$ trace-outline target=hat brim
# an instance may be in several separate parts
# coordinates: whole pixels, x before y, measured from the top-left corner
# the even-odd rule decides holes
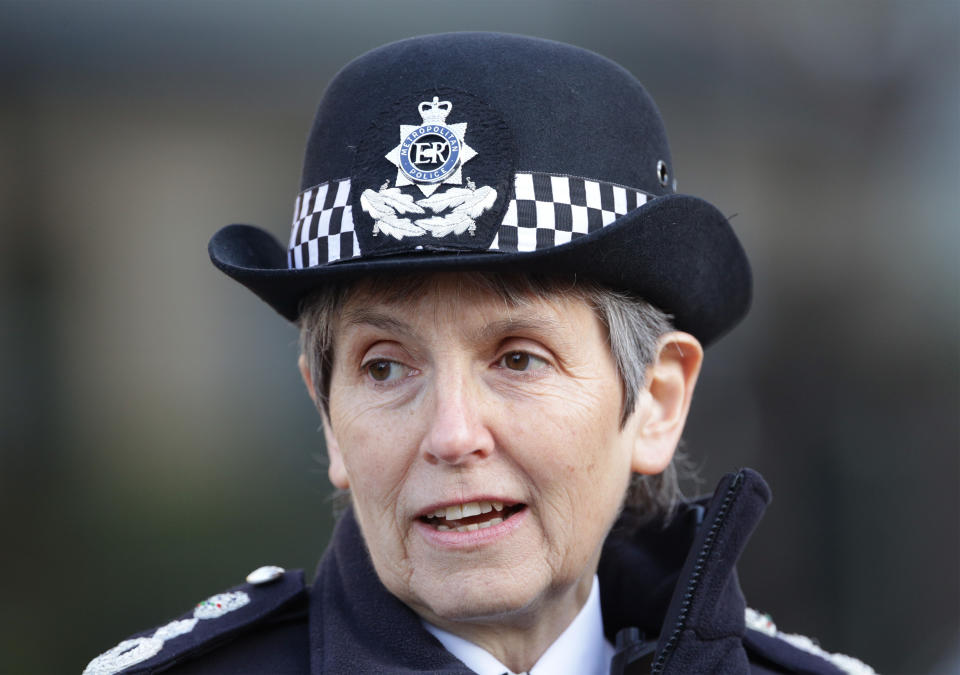
[[[302,299],[327,283],[353,280],[375,274],[439,271],[483,271],[574,276],[637,294],[672,316],[675,327],[691,333],[706,346],[731,328],[747,313],[751,298],[751,275],[746,256],[726,218],[710,203],[692,196],[673,194],[653,199],[597,231],[553,248],[521,253],[491,252],[469,253],[458,252],[409,254],[378,258],[355,258],[319,267],[288,270],[286,249],[268,232],[250,225],[229,225],[216,232],[208,246],[213,265],[255,293],[288,320],[297,321]]]

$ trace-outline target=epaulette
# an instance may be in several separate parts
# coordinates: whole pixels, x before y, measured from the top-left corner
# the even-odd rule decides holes
[[[263,622],[267,622],[305,597],[305,587],[302,570],[286,571],[281,567],[268,566],[259,568],[247,576],[247,582],[222,593],[211,596],[180,617],[160,627],[136,634],[93,659],[83,671],[83,675],[112,675],[116,673],[139,673],[161,671],[176,663],[221,644]]]
[[[784,633],[778,630],[770,615],[761,613],[748,607],[745,616],[746,633],[744,637],[744,644],[751,653],[771,663],[789,668],[789,672],[800,673],[831,673],[853,675],[876,675],[874,669],[856,658],[842,654],[829,652],[823,649],[812,639],[803,635]]]

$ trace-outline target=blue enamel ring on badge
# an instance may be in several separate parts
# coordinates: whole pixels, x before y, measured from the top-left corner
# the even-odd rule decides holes
[[[458,168],[461,148],[460,142],[453,130],[443,125],[422,125],[411,131],[401,143],[399,168],[411,181],[431,183],[442,182]]]

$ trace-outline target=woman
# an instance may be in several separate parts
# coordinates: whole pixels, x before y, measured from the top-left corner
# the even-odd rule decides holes
[[[746,608],[733,565],[770,496],[761,478],[747,469],[725,478],[713,499],[684,504],[679,498],[674,457],[706,345],[740,321],[750,302],[750,274],[745,255],[725,218],[709,203],[676,192],[660,113],[641,86],[621,67],[584,50],[541,40],[495,34],[452,34],[412,39],[375,50],[351,63],[329,84],[311,131],[288,249],[258,228],[234,225],[217,232],[210,244],[212,262],[301,326],[301,374],[322,418],[332,483],[350,497],[312,588],[304,588],[301,574],[266,567],[251,574],[247,584],[207,599],[183,617],[126,641],[92,661],[86,672],[394,672],[505,673],[873,672],[853,659],[828,654],[801,636],[784,636],[769,619]]]

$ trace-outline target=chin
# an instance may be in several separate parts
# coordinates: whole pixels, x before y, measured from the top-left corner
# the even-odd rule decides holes
[[[479,578],[475,575],[449,575],[440,583],[433,582],[429,588],[413,589],[416,599],[412,603],[422,607],[442,621],[481,621],[494,618],[501,620],[512,615],[522,616],[536,605],[540,594],[536,592],[533,586],[517,576],[502,577],[502,572],[498,572],[499,579]]]

